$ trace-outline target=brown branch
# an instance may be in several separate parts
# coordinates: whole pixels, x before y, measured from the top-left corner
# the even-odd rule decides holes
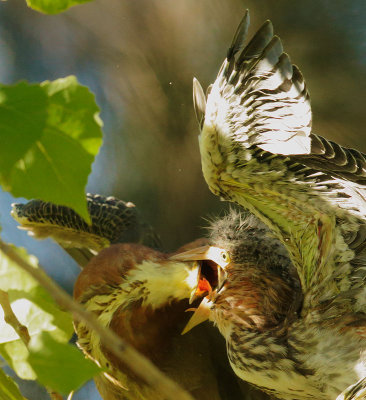
[[[4,312],[4,318],[5,322],[11,326],[15,331],[26,346],[28,346],[30,340],[30,336],[27,327],[20,323],[13,311],[10,304],[9,300],[8,293],[0,289],[0,305]]]
[[[48,393],[50,396],[51,400],[63,400],[63,396],[59,393],[52,390],[47,389]]]
[[[157,392],[165,396],[167,400],[193,400],[192,396],[185,391],[177,384],[162,373],[146,358],[139,353],[111,330],[102,326],[94,315],[87,311],[61,288],[39,268],[35,268],[21,258],[11,247],[0,240],[0,250],[5,254],[21,268],[26,271],[44,287],[52,296],[61,308],[70,311],[74,319],[79,321],[83,321],[87,326],[98,334],[103,345],[123,362],[133,372]]]
[[[0,305],[3,309],[4,313],[4,318],[5,322],[11,326],[15,330],[19,337],[27,347],[30,341],[30,336],[27,327],[20,323],[13,311],[10,303],[8,293],[0,289]],[[50,396],[51,400],[63,400],[63,397],[58,393],[48,388],[46,388]]]

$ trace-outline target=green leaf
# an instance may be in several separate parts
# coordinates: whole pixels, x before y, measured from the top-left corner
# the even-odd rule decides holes
[[[48,14],[55,14],[64,11],[70,7],[91,1],[92,0],[26,0],[29,7],[41,12]]]
[[[101,144],[102,138],[101,127],[102,123],[98,116],[99,111],[93,95],[88,88],[81,86],[75,77],[71,76],[51,82],[47,81],[37,85],[22,82],[15,85],[0,85],[0,182],[5,190],[9,191],[16,197],[35,198],[71,207],[89,222],[85,196],[85,188],[92,164]]]
[[[60,310],[46,290],[38,284],[38,282],[16,264],[0,252],[0,289],[8,292],[9,298],[13,311],[20,322],[26,326],[31,337],[35,336],[42,332],[46,331],[56,339],[67,343],[73,332],[72,321],[70,314]],[[0,306],[0,354],[4,357],[19,376],[24,379],[35,379],[35,375],[27,360],[28,351],[12,327],[5,323],[3,316],[3,311]],[[29,256],[24,249],[14,247],[14,249],[19,255],[36,268],[38,268],[37,261],[34,256]]]
[[[7,375],[6,375],[2,369],[0,369],[0,398],[8,400],[25,400],[23,396],[22,396],[16,383]]]
[[[37,380],[44,385],[64,394],[77,389],[94,376],[101,371],[97,365],[84,357],[82,353],[73,346],[69,344],[61,343],[55,340],[46,331],[32,339],[30,343],[30,352],[28,360],[37,375]]]
[[[24,82],[21,82],[11,87],[0,86],[0,125],[1,129],[0,142],[0,171],[4,174],[8,175],[16,162],[21,159],[37,140],[41,138],[45,126],[47,115],[47,97],[42,88],[38,85],[30,85]]]
[[[35,380],[37,377],[35,373],[29,363],[28,360],[29,351],[25,345],[20,339],[0,344],[0,352],[1,356],[5,359],[8,364],[16,373],[20,378],[30,380]]]
[[[25,271],[21,268],[13,261],[6,256],[3,252],[0,252],[0,289],[8,292],[10,290],[21,290],[27,292],[38,286],[38,282]],[[28,254],[24,248],[19,248],[12,246],[13,250],[21,257],[35,268],[38,268],[37,263],[37,257]]]
[[[9,298],[13,311],[20,322],[27,327],[30,335],[35,335],[44,330],[51,332],[54,337],[67,342],[73,333],[72,320],[70,314],[60,310],[49,293],[32,277],[4,254],[0,251],[0,289],[8,292]],[[17,339],[17,336],[13,329],[6,324],[2,318],[0,318],[0,342],[5,342]],[[36,257],[28,255],[25,249],[13,247],[14,250],[26,261],[38,269],[38,266]],[[0,307],[0,314],[2,310]]]

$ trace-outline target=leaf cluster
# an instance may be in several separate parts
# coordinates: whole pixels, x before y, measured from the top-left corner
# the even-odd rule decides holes
[[[101,122],[94,96],[87,87],[80,85],[74,76],[33,84],[24,81],[9,85],[0,85],[0,186],[16,197],[35,198],[71,207],[87,221],[89,217],[86,206],[85,188],[92,164],[102,142]],[[100,371],[94,363],[87,359],[70,342],[73,332],[71,313],[61,310],[50,295],[40,284],[4,253],[0,253],[0,290],[5,294],[13,316],[7,314],[3,303],[0,308],[0,355],[20,378],[38,381],[50,390],[66,394],[76,389]],[[36,10],[49,14],[61,12],[72,6],[90,0],[27,0],[28,5]],[[16,383],[0,369],[0,399],[24,400]],[[12,247],[18,255],[35,268],[40,268],[36,258],[20,248]],[[26,336],[19,335],[15,329],[16,323],[28,332]]]

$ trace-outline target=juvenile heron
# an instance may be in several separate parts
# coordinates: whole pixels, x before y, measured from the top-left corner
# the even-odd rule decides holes
[[[272,25],[268,20],[245,46],[250,17],[247,12],[241,23],[214,84],[208,89],[207,100],[197,80],[194,81],[194,103],[201,130],[199,138],[203,174],[208,185],[213,193],[248,209],[269,227],[273,234],[283,243],[296,270],[298,281],[281,276],[283,269],[279,266],[272,270],[249,267],[235,252],[228,257],[232,260],[223,268],[227,276],[223,286],[209,295],[208,315],[216,324],[226,340],[231,365],[237,375],[281,399],[292,400],[320,399],[333,400],[349,386],[366,377],[366,285],[366,241],[365,207],[366,185],[366,157],[359,151],[342,147],[311,132],[311,111],[309,97],[302,75],[283,51],[280,39],[273,35]],[[177,257],[182,260],[211,258],[212,251],[199,249]],[[217,246],[230,248],[233,242],[229,239]]]

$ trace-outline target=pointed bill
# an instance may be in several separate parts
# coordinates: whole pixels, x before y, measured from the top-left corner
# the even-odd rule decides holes
[[[204,298],[188,322],[181,334],[182,335],[186,334],[188,332],[196,326],[205,321],[209,319],[212,302],[206,298]]]
[[[207,246],[203,246],[192,249],[185,252],[180,253],[172,255],[170,259],[174,260],[183,261],[187,261],[210,260],[214,262],[222,268],[224,269],[230,262],[230,258],[227,251],[225,249],[213,246]]]
[[[180,253],[174,255],[170,257],[170,259],[180,261],[192,261],[206,260],[213,261],[217,266],[217,291],[219,291],[223,286],[227,278],[227,274],[225,270],[226,266],[231,262],[228,252],[224,249],[218,247],[205,245],[205,246],[199,247]]]

